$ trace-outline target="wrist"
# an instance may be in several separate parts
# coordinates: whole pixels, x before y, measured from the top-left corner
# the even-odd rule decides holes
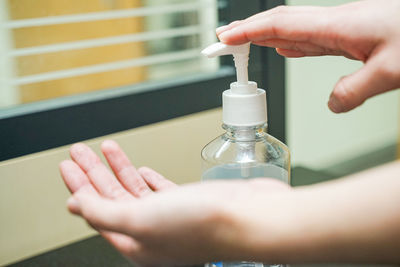
[[[250,197],[240,203],[232,203],[225,208],[226,220],[230,225],[225,229],[231,229],[230,244],[229,259],[234,260],[241,260],[246,259],[257,262],[280,263],[285,263],[291,246],[293,246],[294,236],[298,235],[300,223],[296,218],[296,197],[293,190],[279,193],[267,194],[263,192],[251,195]]]

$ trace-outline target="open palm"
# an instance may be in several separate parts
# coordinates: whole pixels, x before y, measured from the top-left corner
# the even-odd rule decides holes
[[[179,187],[156,172],[146,167],[136,169],[115,141],[107,140],[100,146],[114,174],[103,164],[98,156],[85,144],[76,144],[72,146],[70,152],[72,160],[65,160],[60,165],[60,170],[65,183],[73,195],[68,202],[68,207],[71,212],[82,217],[125,256],[136,263],[147,266],[166,266],[170,265],[199,263],[214,259],[237,259],[246,257],[244,242],[246,233],[245,227],[249,223],[245,220],[258,214],[257,207],[251,200],[258,201],[270,193],[289,191],[287,185],[272,179],[256,179],[248,181],[195,183]]]

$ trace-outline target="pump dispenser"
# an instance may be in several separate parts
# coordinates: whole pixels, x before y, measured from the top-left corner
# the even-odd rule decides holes
[[[215,43],[202,51],[201,53],[209,58],[217,56],[227,55],[231,54],[234,58],[237,76],[237,82],[230,83],[230,90],[225,91],[223,94],[223,122],[228,125],[237,126],[247,126],[263,124],[267,122],[266,95],[265,91],[257,88],[257,83],[248,80],[248,66],[250,43],[236,46],[232,46],[221,43]]]
[[[204,147],[201,153],[203,166],[202,180],[227,179],[246,179],[260,177],[276,178],[284,183],[289,183],[290,177],[290,155],[287,146],[275,138],[266,133],[267,124],[266,91],[258,88],[256,82],[248,81],[248,66],[250,43],[236,46],[227,45],[222,43],[215,43],[204,49],[201,53],[209,58],[226,55],[233,55],[237,74],[237,81],[230,84],[230,89],[223,92],[223,128],[227,131],[212,141]],[[221,262],[207,263],[205,267],[281,267],[286,266],[281,264],[268,264],[239,261],[237,262]]]

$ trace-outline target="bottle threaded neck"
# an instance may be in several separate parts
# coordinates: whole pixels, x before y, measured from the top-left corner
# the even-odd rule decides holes
[[[259,125],[251,126],[235,126],[224,124],[223,123],[222,128],[227,131],[226,132],[225,136],[230,139],[233,139],[237,141],[253,141],[264,137],[267,133],[267,123]]]

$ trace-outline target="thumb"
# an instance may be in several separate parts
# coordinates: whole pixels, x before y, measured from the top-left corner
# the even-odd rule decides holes
[[[107,199],[99,196],[84,194],[79,192],[70,197],[67,204],[70,211],[75,214],[82,216],[90,225],[97,229],[122,233],[132,235],[135,219],[135,201],[124,202]]]
[[[354,73],[341,78],[336,85],[330,96],[328,106],[333,112],[338,113],[350,111],[360,105],[369,98],[376,95],[396,88],[398,78],[394,71],[387,65],[387,61],[383,60],[382,56],[376,56],[367,61],[367,62],[361,69]]]

